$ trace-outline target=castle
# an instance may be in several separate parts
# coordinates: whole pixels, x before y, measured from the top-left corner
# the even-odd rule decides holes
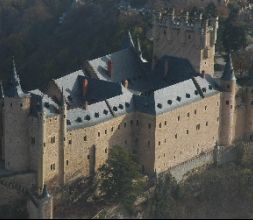
[[[154,25],[154,54],[151,66],[143,57],[140,42],[135,42],[129,33],[129,46],[123,50],[92,60],[85,62],[84,69],[50,81],[45,91],[35,90],[26,92],[22,90],[15,64],[13,62],[13,72],[8,84],[0,89],[1,100],[0,116],[0,158],[4,163],[5,170],[16,172],[33,171],[36,175],[36,188],[41,193],[45,184],[50,188],[67,184],[79,177],[89,177],[95,174],[99,167],[105,163],[111,148],[117,145],[127,148],[138,156],[143,172],[152,175],[164,172],[201,154],[213,151],[216,145],[228,147],[236,140],[253,139],[253,75],[247,86],[242,87],[237,84],[232,63],[231,55],[228,56],[224,72],[221,78],[214,77],[214,65],[215,45],[218,26],[218,19],[203,20],[202,16],[190,21],[187,13],[184,18],[177,19],[173,14],[157,14]]]

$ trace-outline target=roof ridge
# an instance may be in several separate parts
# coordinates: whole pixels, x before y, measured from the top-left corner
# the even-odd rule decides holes
[[[193,77],[191,78],[200,95],[202,98],[205,98],[205,96],[203,92],[204,91],[202,91],[200,86],[195,78],[196,77]]]

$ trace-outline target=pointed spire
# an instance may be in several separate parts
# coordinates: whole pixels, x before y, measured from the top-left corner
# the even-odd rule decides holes
[[[229,51],[228,55],[227,60],[224,71],[223,75],[221,79],[227,81],[237,80],[236,79],[234,72],[232,57],[231,53]]]
[[[43,191],[41,197],[43,199],[50,198],[50,195],[48,191],[47,185],[44,185]]]
[[[135,46],[132,36],[131,32],[129,30],[128,34],[129,46],[133,48],[135,48]]]
[[[14,57],[13,56],[12,62],[13,68],[13,72],[10,79],[6,93],[8,96],[13,97],[20,97],[24,95],[24,94],[21,87],[20,80],[18,76],[16,66]]]
[[[0,99],[4,99],[4,91],[2,81],[0,81]]]

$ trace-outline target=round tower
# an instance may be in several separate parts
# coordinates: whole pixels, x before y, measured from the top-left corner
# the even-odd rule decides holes
[[[27,171],[29,168],[30,159],[29,161],[29,150],[28,148],[30,139],[29,139],[27,122],[30,111],[30,106],[31,100],[30,95],[24,93],[21,87],[20,80],[17,73],[15,63],[13,58],[13,73],[6,87],[4,100],[3,115],[3,133],[5,153],[5,169],[12,171]]]
[[[219,144],[222,146],[228,146],[232,145],[234,137],[234,120],[235,104],[236,84],[236,80],[235,76],[234,71],[231,54],[229,53],[227,58],[227,62],[225,67],[224,72],[220,80],[220,84],[222,91],[221,97],[220,124],[220,131]]]
[[[250,79],[248,83],[246,91],[247,91],[247,105],[246,122],[245,135],[247,140],[253,141],[253,64],[250,71]]]

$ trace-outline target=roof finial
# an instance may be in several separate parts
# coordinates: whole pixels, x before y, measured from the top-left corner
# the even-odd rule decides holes
[[[43,190],[41,197],[42,199],[49,198],[50,198],[50,195],[48,191],[47,185],[44,185]]]

